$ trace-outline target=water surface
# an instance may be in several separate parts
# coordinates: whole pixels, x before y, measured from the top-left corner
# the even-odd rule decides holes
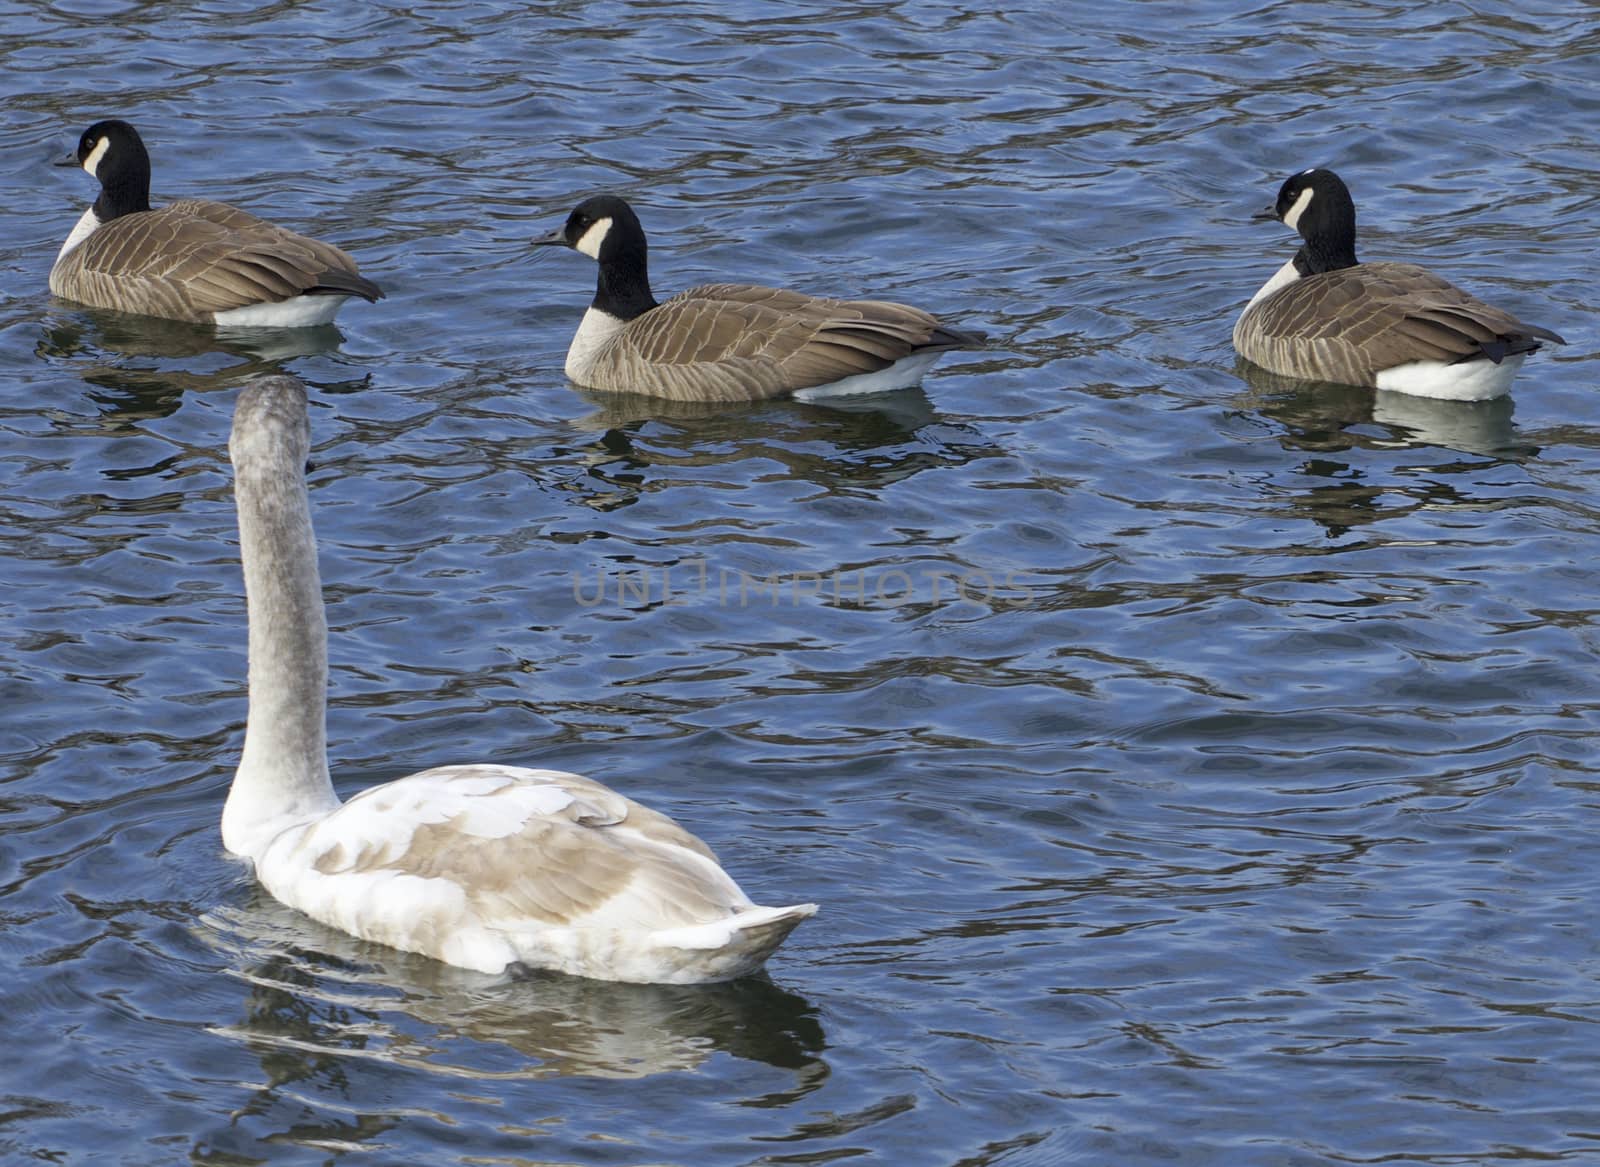
[[[1600,34],[1591,5],[1135,3],[1080,10],[832,3],[167,6],[76,0],[3,6],[0,288],[0,1005],[13,1055],[0,1072],[0,1158],[21,1162],[595,1164],[1432,1164],[1600,1161],[1593,1083],[1600,980],[1595,863],[1600,430],[1591,339]],[[244,624],[225,440],[237,386],[277,367],[306,379],[313,397],[313,499],[334,644],[330,752],[342,792],[438,763],[479,760],[576,768],[673,814],[704,836],[757,899],[822,903],[760,979],[707,989],[490,981],[343,938],[270,902],[221,850],[215,825],[243,733]],[[919,390],[829,408],[783,402],[713,411],[590,397],[564,381],[561,357],[593,284],[588,260],[528,248],[596,189],[630,196],[651,232],[658,293],[714,277],[912,300],[995,338],[991,350],[947,357]],[[1293,247],[1283,228],[1249,223],[1287,172],[1335,165],[1355,189],[1367,255],[1421,260],[1572,342],[1530,360],[1511,400],[1466,406],[1270,380],[1235,367],[1231,317]],[[87,176],[46,166],[96,117],[133,119],[153,147],[157,194],[219,197],[349,247],[391,295],[292,345],[246,344],[52,301],[45,282],[56,248],[92,193]]]

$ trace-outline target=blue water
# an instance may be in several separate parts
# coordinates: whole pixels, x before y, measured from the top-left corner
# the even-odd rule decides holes
[[[1097,8],[801,3],[185,7],[79,0],[0,6],[0,368],[0,1016],[12,1055],[0,1065],[0,1161],[141,1164],[1220,1164],[1600,1162],[1596,876],[1600,434],[1592,322],[1600,30],[1593,5],[1128,3]],[[455,760],[576,768],[674,815],[705,837],[758,900],[822,903],[759,979],[709,988],[624,987],[553,977],[501,984],[346,939],[270,902],[220,849],[216,823],[243,733],[244,622],[225,440],[237,385],[269,367],[302,376],[313,395],[315,508],[333,645],[330,751],[341,791]],[[948,356],[918,390],[832,408],[784,403],[709,410],[591,397],[564,381],[561,359],[593,284],[589,260],[528,247],[595,190],[627,194],[650,230],[658,294],[716,277],[909,300],[991,335],[991,349]],[[1339,168],[1356,193],[1366,256],[1420,260],[1571,342],[1530,359],[1510,400],[1471,406],[1272,381],[1235,366],[1230,321],[1294,245],[1283,227],[1249,222],[1288,172],[1317,163]],[[100,116],[134,120],[153,149],[157,194],[218,197],[348,247],[390,294],[284,352],[52,301],[46,273],[93,183],[47,163]]]

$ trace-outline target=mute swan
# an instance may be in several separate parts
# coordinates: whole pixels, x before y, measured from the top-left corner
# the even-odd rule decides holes
[[[331,783],[325,748],[327,633],[304,472],[310,444],[306,394],[297,379],[271,375],[251,383],[239,396],[230,440],[248,615],[248,719],[242,756],[223,811],[220,831],[226,850],[251,860],[261,884],[281,902],[356,936],[491,974],[523,965],[616,981],[682,983],[727,980],[755,971],[816,904],[771,908],[754,905],[700,840],[666,817],[578,774],[491,764],[440,766],[363,791],[341,805]]]

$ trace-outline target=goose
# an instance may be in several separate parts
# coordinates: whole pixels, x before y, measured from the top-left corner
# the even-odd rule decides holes
[[[325,741],[327,633],[304,468],[311,447],[306,394],[298,379],[277,374],[252,381],[238,396],[230,439],[248,622],[248,709],[243,751],[220,818],[225,850],[250,861],[259,882],[279,901],[345,933],[486,974],[536,967],[615,982],[690,983],[727,980],[755,971],[816,905],[757,907],[722,868],[707,844],[670,819],[588,778],[565,772],[484,763],[435,767],[362,791],[341,804],[331,784]]]
[[[75,153],[59,164],[80,166],[100,182],[100,195],[69,233],[50,271],[49,286],[55,295],[93,307],[225,327],[307,327],[328,324],[351,295],[373,302],[385,296],[376,283],[360,275],[355,261],[341,249],[279,227],[237,208],[211,201],[184,198],[152,210],[149,200],[151,169],[148,152],[138,132],[127,122],[113,119],[96,122],[83,132]]]
[[[598,261],[597,292],[570,345],[565,364],[566,376],[585,388],[699,402],[746,402],[791,395],[803,400],[833,395],[887,391],[914,386],[943,351],[978,346],[983,337],[946,327],[924,310],[894,302],[832,299],[755,285],[715,284],[694,287],[658,304],[648,280],[646,235],[633,209],[620,197],[599,194],[583,201],[571,212],[562,230],[532,241],[535,246],[567,246]]]
[[[1253,218],[1279,220],[1299,233],[1304,245],[1256,292],[1235,324],[1232,343],[1242,357],[1272,372],[1305,380],[1328,381],[1459,401],[1487,400],[1505,394],[1525,357],[1540,348],[1540,340],[1565,343],[1555,332],[1523,323],[1506,311],[1487,305],[1422,267],[1398,262],[1361,263],[1355,255],[1356,221],[1354,203],[1344,182],[1330,169],[1312,168],[1288,177],[1282,185],[1275,204]]]

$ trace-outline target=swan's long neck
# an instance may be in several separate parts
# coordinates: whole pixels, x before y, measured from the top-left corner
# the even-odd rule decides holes
[[[326,759],[327,632],[307,491],[301,465],[289,463],[289,450],[279,444],[255,448],[247,460],[236,459],[236,494],[248,615],[248,718],[243,752],[222,817],[222,838],[229,851],[253,857],[282,829],[307,816],[326,813],[337,807]]]

